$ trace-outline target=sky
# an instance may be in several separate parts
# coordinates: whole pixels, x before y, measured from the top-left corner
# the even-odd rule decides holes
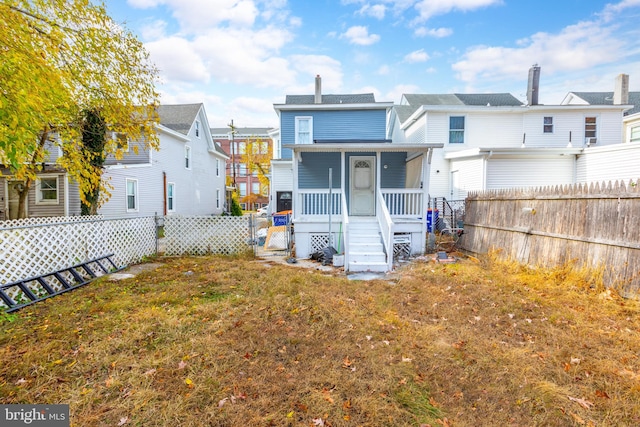
[[[569,91],[613,91],[616,75],[628,73],[630,90],[640,91],[640,0],[216,0],[105,0],[108,14],[142,41],[160,72],[159,90],[162,104],[203,103],[211,127],[225,127],[233,120],[236,127],[278,127],[278,119],[272,104],[284,103],[286,95],[314,94],[315,75],[321,75],[323,94],[374,93],[376,101],[399,103],[403,93],[510,93],[525,102],[529,67],[537,63],[541,68],[539,103],[558,105]]]

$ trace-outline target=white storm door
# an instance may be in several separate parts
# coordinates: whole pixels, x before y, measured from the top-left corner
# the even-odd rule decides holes
[[[369,156],[350,157],[350,211],[351,215],[360,216],[371,216],[375,215],[375,157]]]

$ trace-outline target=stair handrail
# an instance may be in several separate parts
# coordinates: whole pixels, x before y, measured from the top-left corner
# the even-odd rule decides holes
[[[391,272],[393,265],[393,226],[394,224],[380,189],[377,189],[377,204],[376,215],[380,228],[387,260],[387,270]]]

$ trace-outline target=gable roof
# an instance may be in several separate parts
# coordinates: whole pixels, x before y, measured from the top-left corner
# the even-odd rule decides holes
[[[158,108],[158,114],[162,125],[177,132],[187,135],[189,132],[203,104],[199,103],[197,104],[160,105]]]
[[[321,104],[347,104],[370,103],[375,103],[375,97],[373,93],[367,93],[365,94],[332,94],[322,95]],[[315,95],[286,95],[285,104],[292,105],[302,105],[315,104]]]
[[[582,99],[590,105],[613,105],[613,98],[614,92],[572,92],[570,93]],[[640,92],[629,92],[629,103],[635,106],[631,109],[624,112],[625,116],[640,112]]]
[[[447,106],[451,105],[482,106],[521,106],[524,104],[512,95],[508,93],[467,94],[457,94],[403,94],[403,99],[410,105],[416,107],[424,105],[442,105]]]
[[[268,135],[268,132],[272,130],[272,128],[266,127],[236,127],[236,135],[261,136]],[[210,130],[212,135],[228,135],[232,130],[228,127],[224,127],[222,128],[211,128]]]

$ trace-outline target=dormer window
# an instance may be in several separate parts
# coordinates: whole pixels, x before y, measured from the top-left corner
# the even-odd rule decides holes
[[[309,116],[310,117],[295,117],[295,144],[309,144],[313,143],[313,118]]]

